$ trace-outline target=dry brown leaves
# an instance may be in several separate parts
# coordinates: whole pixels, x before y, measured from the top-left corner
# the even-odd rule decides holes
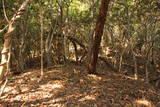
[[[113,71],[109,71],[99,68],[98,71],[101,75],[89,75],[86,70],[84,66],[71,65],[66,67],[51,70],[46,72],[42,81],[38,83],[39,76],[40,74],[40,70],[33,70],[17,76],[11,77],[8,84],[5,89],[3,94],[0,100],[0,107],[14,107],[27,106],[44,107],[48,106],[53,107],[160,107],[160,92],[156,90],[151,86],[140,81],[136,81],[129,78],[121,74],[115,73]]]

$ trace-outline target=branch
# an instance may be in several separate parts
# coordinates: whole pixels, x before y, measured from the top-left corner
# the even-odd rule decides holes
[[[6,31],[4,30],[8,28],[8,25],[6,25],[1,31],[0,29],[0,33],[2,33],[4,31]]]
[[[71,36],[66,37],[72,42],[76,42],[78,44],[83,48],[86,50],[86,46],[82,43],[80,43],[82,42],[77,39]]]
[[[9,23],[9,20],[6,14],[4,2],[4,0],[2,0],[3,6],[3,10],[6,21]]]

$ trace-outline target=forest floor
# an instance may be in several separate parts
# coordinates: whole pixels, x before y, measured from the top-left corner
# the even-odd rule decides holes
[[[44,73],[43,81],[38,82],[40,76],[40,70],[30,70],[26,72],[19,75],[10,77],[6,87],[3,94],[0,99],[0,107],[48,107],[46,106],[53,107],[160,107],[160,91],[156,89],[152,86],[143,82],[143,79],[135,80],[131,77],[123,74],[114,72],[106,69],[98,68],[99,75],[87,74],[86,67],[78,65],[72,65],[68,65],[64,67],[55,67],[48,71]]]

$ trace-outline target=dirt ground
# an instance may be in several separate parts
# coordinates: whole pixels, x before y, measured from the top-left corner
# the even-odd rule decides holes
[[[135,80],[131,77],[105,69],[98,68],[99,75],[87,74],[86,68],[83,66],[73,65],[69,65],[64,67],[54,67],[50,70],[44,73],[44,77],[43,77],[42,81],[38,82],[40,75],[40,70],[28,70],[28,72],[15,76],[9,77],[8,82],[3,94],[0,99],[0,107],[160,107],[160,91],[156,89],[152,86],[143,82],[143,79]]]

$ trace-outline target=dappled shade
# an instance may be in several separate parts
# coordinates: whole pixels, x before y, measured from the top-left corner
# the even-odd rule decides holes
[[[137,81],[130,79],[122,74],[116,73],[109,74],[110,71],[107,71],[102,69],[98,69],[98,71],[101,71],[101,75],[94,75],[86,74],[85,68],[80,66],[75,66],[69,67],[69,66],[61,70],[52,70],[46,73],[46,74],[42,81],[39,83],[36,81],[39,74],[39,70],[30,71],[26,73],[11,78],[10,81],[6,87],[3,95],[0,102],[2,105],[15,106],[25,105],[36,106],[46,105],[51,106],[58,106],[65,107],[69,106],[71,107],[80,106],[91,107],[96,106],[100,107],[106,106],[121,107],[123,104],[123,107],[136,107],[136,105],[144,105],[147,107],[152,107],[149,105],[155,105],[159,103],[160,96],[156,93],[157,91],[151,86],[144,83],[140,81]],[[28,79],[27,80],[23,79],[25,75]]]

